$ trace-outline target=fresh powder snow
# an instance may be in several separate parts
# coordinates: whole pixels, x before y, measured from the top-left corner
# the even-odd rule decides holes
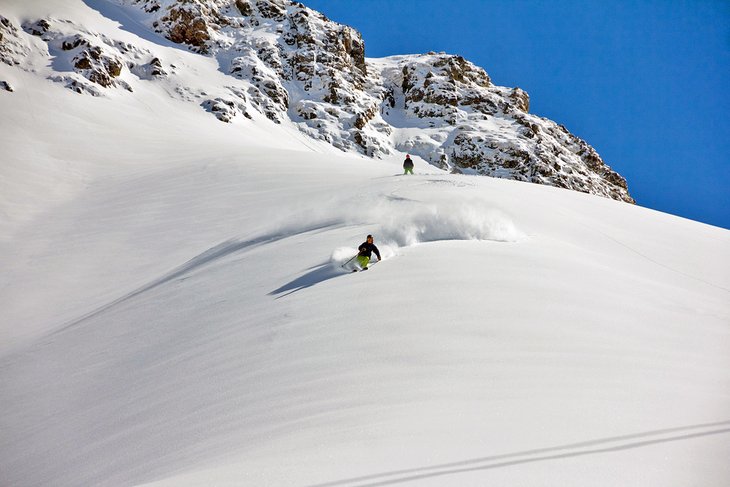
[[[102,90],[100,97],[77,93],[52,79],[60,74],[40,38],[20,32],[28,50],[20,67],[0,63],[0,79],[15,88],[0,94],[0,484],[9,486],[148,485],[312,486],[327,487],[400,485],[727,486],[730,474],[730,232],[615,200],[551,187],[480,176],[450,174],[415,156],[415,175],[402,176],[403,152],[379,160],[345,153],[303,134],[289,121],[276,124],[255,112],[226,124],[177,96],[179,86],[126,74],[131,89]],[[0,13],[16,26],[43,18],[68,19],[107,37],[132,44],[168,60],[191,86],[207,86],[210,93],[240,82],[221,73],[216,61],[175,45],[130,20],[124,26],[112,18],[135,13],[101,0],[28,2],[11,0],[0,6]],[[350,273],[340,267],[371,233],[384,258],[365,273]]]

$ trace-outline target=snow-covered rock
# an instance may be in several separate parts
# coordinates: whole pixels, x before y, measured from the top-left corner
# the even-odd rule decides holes
[[[610,168],[589,144],[572,134],[562,125],[529,113],[529,95],[521,89],[495,86],[486,71],[458,55],[439,53],[397,56],[381,59],[366,58],[363,38],[355,29],[335,22],[302,4],[285,0],[112,0],[160,36],[216,61],[219,71],[231,78],[231,87],[193,86],[173,69],[165,69],[157,53],[88,30],[71,19],[33,18],[22,25],[26,33],[46,41],[56,74],[49,77],[78,92],[103,97],[107,88],[121,88],[133,92],[132,82],[169,78],[171,96],[194,102],[227,123],[238,115],[249,118],[257,111],[275,123],[294,123],[303,133],[343,150],[381,159],[402,151],[414,154],[436,166],[454,172],[513,179],[561,187],[634,203],[624,178]],[[18,64],[25,48],[11,22],[1,21],[0,53],[7,64]]]
[[[20,33],[18,27],[10,20],[0,14],[0,61],[10,66],[21,65],[21,60],[29,53],[29,49],[24,44],[20,37]]]
[[[338,24],[301,4],[282,0],[192,2],[121,0],[125,3],[141,5],[150,14],[150,25],[170,40],[190,45],[194,50],[215,55],[226,72],[254,83],[250,91],[254,106],[272,120],[279,122],[287,117],[298,123],[302,131],[345,150],[355,150],[370,156],[383,157],[395,151],[411,152],[438,166],[452,170],[547,184],[633,202],[624,179],[606,165],[592,147],[553,121],[529,114],[529,95],[522,90],[494,86],[486,72],[460,56],[433,53],[417,56],[399,56],[382,60],[366,59],[363,38],[352,28]],[[421,128],[417,133],[402,128]]]
[[[434,164],[461,172],[473,173],[552,185],[633,202],[624,179],[605,164],[592,147],[553,121],[527,113],[530,97],[520,88],[506,88],[493,85],[486,72],[459,56],[430,53],[422,56],[399,56],[371,62],[381,72],[382,86],[386,94],[381,112],[382,119],[392,127],[422,128],[414,134],[411,130],[398,130],[402,135],[394,137],[396,149],[415,153]],[[424,132],[430,136],[430,143],[423,144]]]

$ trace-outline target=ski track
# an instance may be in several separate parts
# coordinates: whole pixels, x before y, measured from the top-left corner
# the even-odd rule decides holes
[[[596,455],[640,448],[666,443],[690,440],[710,436],[730,434],[730,428],[724,428],[663,437],[653,438],[676,432],[701,429],[713,426],[730,425],[730,421],[721,422],[685,427],[680,427],[590,441],[555,447],[545,448],[443,464],[376,474],[311,485],[306,487],[376,487],[408,483],[417,481],[466,473],[514,466],[538,462],[552,461],[585,456]],[[584,449],[586,447],[618,442],[622,444],[591,449]],[[628,439],[652,438],[640,441],[623,443]],[[566,453],[546,455],[542,454],[565,450],[570,450]],[[509,461],[501,461],[521,457],[528,457]]]

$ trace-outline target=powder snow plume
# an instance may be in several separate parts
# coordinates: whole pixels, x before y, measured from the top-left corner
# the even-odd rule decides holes
[[[397,211],[391,211],[383,215],[380,233],[380,239],[398,246],[409,246],[424,242],[432,242],[442,240],[487,240],[507,242],[516,242],[525,236],[505,214],[477,200],[464,202],[445,202],[424,204],[408,203],[398,205]]]

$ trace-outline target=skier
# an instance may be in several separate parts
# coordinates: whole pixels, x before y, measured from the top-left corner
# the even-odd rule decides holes
[[[373,235],[368,235],[365,242],[360,245],[358,249],[357,261],[362,271],[368,269],[368,264],[370,260],[372,252],[374,252],[378,258],[378,261],[382,260],[381,256],[377,247],[373,243]],[[352,271],[355,272],[356,270]]]
[[[409,173],[413,176],[413,172],[414,164],[410,157],[411,156],[407,154],[406,158],[404,161],[403,165],[404,171],[404,175],[408,174]]]

